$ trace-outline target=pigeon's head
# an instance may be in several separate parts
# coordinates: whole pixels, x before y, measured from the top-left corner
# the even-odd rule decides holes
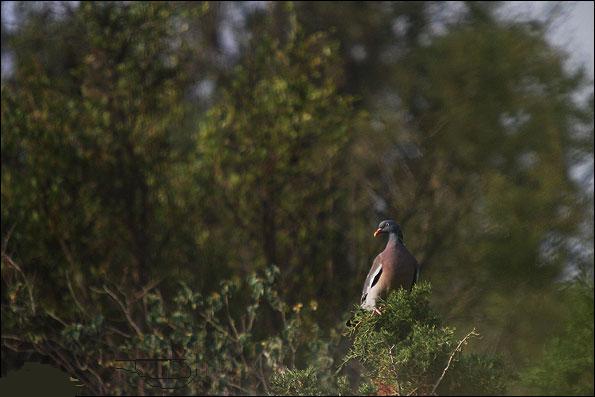
[[[394,220],[388,219],[389,220],[384,220],[379,224],[377,229],[374,233],[374,238],[380,234],[384,234],[386,233],[390,234],[394,233],[397,237],[399,241],[403,242],[403,234],[400,227]]]

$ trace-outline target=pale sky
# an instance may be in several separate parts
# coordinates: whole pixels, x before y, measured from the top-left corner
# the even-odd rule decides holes
[[[571,58],[569,66],[584,65],[589,73],[592,80],[594,75],[594,1],[568,1],[563,3],[565,11],[553,25],[553,29],[549,32],[548,37],[551,43],[563,49],[569,53]],[[542,19],[549,9],[561,3],[557,1],[520,1],[516,2],[507,2],[503,7],[506,13],[509,13],[517,18],[522,18],[523,16]]]
[[[568,36],[573,37],[571,46],[577,53],[576,57],[580,61],[585,63],[590,71],[592,79],[594,75],[594,2],[579,2],[574,8],[570,18],[571,18],[570,23],[575,26],[574,32],[570,32]]]

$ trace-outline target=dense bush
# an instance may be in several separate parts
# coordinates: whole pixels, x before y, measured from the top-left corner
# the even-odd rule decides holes
[[[19,278],[7,291],[12,300],[9,312],[5,313],[6,329],[27,329],[25,333],[3,333],[4,345],[15,350],[30,350],[49,358],[85,385],[86,391],[95,394],[142,394],[162,387],[165,392],[180,394],[251,394],[268,392],[271,373],[295,367],[300,360],[325,369],[332,364],[327,342],[323,342],[320,329],[312,322],[308,313],[316,309],[316,304],[290,306],[281,300],[273,286],[279,270],[271,267],[261,277],[254,274],[242,282],[236,279],[222,282],[218,292],[205,296],[192,290],[182,281],[172,301],[165,301],[158,287],[148,288],[131,297],[105,284],[90,287],[97,298],[93,312],[98,314],[90,316],[91,308],[75,312],[74,318],[64,318],[29,298],[38,294],[25,280],[19,266],[7,257],[3,257],[2,271],[5,276]],[[136,370],[155,378],[188,374],[182,365],[174,362],[137,362],[119,361],[138,358],[181,358],[192,370],[192,377],[176,380],[152,379],[139,375]],[[138,310],[138,306],[146,306],[146,318],[134,319],[130,314]],[[113,305],[121,311],[121,319],[111,318],[108,313]],[[137,322],[144,324],[142,331]]]
[[[402,289],[393,292],[380,304],[383,313],[379,315],[356,309],[346,332],[351,344],[339,368],[343,369],[348,364],[358,363],[361,372],[359,381],[350,383],[348,379],[340,376],[333,378],[334,383],[322,382],[325,368],[308,367],[304,370],[287,371],[273,376],[274,391],[280,394],[390,394],[403,395],[462,394],[479,395],[505,393],[507,383],[503,360],[493,356],[476,354],[463,354],[462,349],[474,338],[480,336],[474,329],[458,339],[453,328],[444,326],[436,314],[430,307],[430,287],[428,283],[415,286],[410,293]]]

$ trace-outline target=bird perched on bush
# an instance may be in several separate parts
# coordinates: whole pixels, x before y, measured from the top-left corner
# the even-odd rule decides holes
[[[413,287],[419,276],[420,267],[416,260],[404,245],[402,232],[399,225],[393,220],[385,220],[379,223],[377,230],[374,233],[374,237],[383,234],[388,234],[389,238],[386,247],[381,253],[377,255],[368,274],[364,284],[361,299],[361,307],[367,310],[373,310],[375,313],[380,314],[379,310],[376,306],[376,301],[381,293],[387,292],[391,289],[400,287],[409,290]]]

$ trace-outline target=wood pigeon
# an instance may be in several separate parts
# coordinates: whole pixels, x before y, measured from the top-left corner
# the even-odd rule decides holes
[[[399,225],[394,220],[383,220],[379,225],[373,236],[375,237],[379,235],[388,233],[389,237],[385,248],[374,260],[371,268],[364,283],[361,300],[361,307],[367,310],[372,310],[379,315],[380,311],[376,308],[376,301],[380,294],[400,287],[410,290],[418,279],[420,270],[420,267],[416,260],[404,245],[402,232]]]

